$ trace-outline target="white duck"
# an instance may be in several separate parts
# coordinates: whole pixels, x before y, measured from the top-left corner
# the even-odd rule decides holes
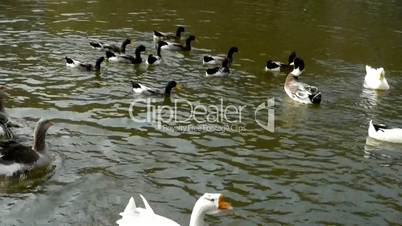
[[[145,208],[140,208],[136,207],[133,197],[130,198],[129,202],[124,211],[120,214],[122,218],[115,222],[120,226],[181,226],[174,221],[170,219],[156,214],[152,209],[144,197],[141,195]],[[198,199],[194,206],[191,216],[189,226],[205,226],[204,218],[206,214],[215,214],[220,212],[224,210],[232,210],[230,203],[225,202],[224,198],[222,194],[210,193],[206,193]]]
[[[321,101],[321,93],[317,87],[306,84],[299,81],[299,76],[303,73],[304,67],[304,62],[301,58],[296,58],[294,62],[294,68],[292,72],[288,74],[285,82],[284,89],[287,95],[292,99],[298,102],[306,104],[319,104]]]
[[[387,81],[385,77],[385,73],[384,68],[377,68],[377,69],[370,66],[366,65],[366,73],[364,83],[364,87],[369,89],[380,90],[387,90],[390,88]]]
[[[369,137],[382,141],[394,143],[402,143],[402,129],[398,128],[389,128],[385,125],[381,124],[374,124],[370,119],[369,127],[368,131]]]

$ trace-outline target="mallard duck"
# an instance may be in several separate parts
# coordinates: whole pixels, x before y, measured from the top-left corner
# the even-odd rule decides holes
[[[141,64],[142,62],[141,52],[143,52],[146,50],[145,46],[141,45],[137,47],[135,51],[135,56],[127,55],[122,55],[116,54],[110,51],[106,51],[106,58],[108,61],[115,62],[121,62],[135,64]]]
[[[296,58],[294,62],[294,67],[293,71],[289,73],[286,79],[284,87],[286,94],[292,99],[298,102],[306,104],[319,104],[321,101],[321,93],[318,88],[301,82],[299,81],[299,77],[304,70],[304,62],[301,58]]]
[[[184,27],[180,26],[178,27],[177,28],[176,33],[177,34],[164,32],[154,31],[153,34],[154,41],[167,40],[171,40],[180,41],[182,32],[186,31],[185,30]]]
[[[369,137],[373,138],[377,140],[393,143],[402,143],[402,129],[398,128],[390,128],[387,126],[383,124],[374,124],[371,119],[369,123],[369,127],[368,131]]]
[[[294,51],[290,53],[288,59],[288,63],[286,64],[276,61],[270,60],[268,60],[266,64],[265,71],[278,72],[284,72],[288,73],[293,69],[294,61],[296,57],[296,53]]]
[[[213,56],[209,55],[203,57],[203,64],[213,65],[220,64],[224,61],[225,57],[217,56]],[[238,48],[236,47],[232,47],[228,50],[227,57],[226,57],[229,61],[229,63],[230,65],[233,61],[233,54],[238,52]]]
[[[387,81],[385,77],[385,73],[384,68],[377,68],[377,69],[370,66],[366,65],[366,73],[364,83],[364,87],[369,89],[380,90],[387,90],[390,88]]]
[[[131,81],[132,87],[134,94],[153,95],[154,96],[162,96],[169,97],[171,94],[171,90],[177,86],[178,84],[174,81],[169,81],[165,87],[166,88],[160,89],[150,88],[137,82]]]
[[[225,58],[220,67],[210,68],[206,70],[206,75],[207,77],[214,76],[225,76],[229,75],[230,71],[229,66],[228,67],[229,62],[228,58]]]
[[[96,60],[95,66],[91,64],[87,63],[81,63],[81,62],[68,57],[65,57],[66,62],[66,66],[71,68],[75,68],[81,70],[90,72],[91,71],[100,71],[101,65],[101,64],[104,60],[104,57],[101,57]]]
[[[161,47],[166,45],[168,44],[164,41],[159,41],[158,44],[157,51],[157,55],[155,56],[152,54],[149,55],[147,61],[146,59],[146,64],[151,65],[155,65],[160,64],[162,58],[161,53]]]
[[[191,42],[195,40],[195,36],[194,35],[190,35],[186,40],[186,44],[184,45],[180,44],[182,43],[177,43],[167,42],[167,45],[163,46],[162,49],[164,49],[176,51],[190,51],[191,49]]]
[[[95,49],[104,50],[108,50],[116,53],[123,54],[126,52],[126,46],[130,44],[131,44],[131,39],[127,38],[122,43],[120,47],[117,46],[113,44],[106,44],[102,42],[98,41],[90,41],[90,45]]]
[[[116,223],[120,226],[133,226],[131,225],[140,226],[181,226],[174,221],[170,219],[156,214],[150,206],[145,198],[141,195],[140,195],[144,204],[145,208],[141,208],[137,207],[133,198],[131,197],[124,211],[120,213],[121,217]],[[191,215],[190,220],[189,226],[206,226],[204,219],[205,215],[211,215],[219,213],[223,211],[232,210],[231,204],[225,201],[223,194],[206,193],[198,199],[195,204]]]
[[[44,166],[50,162],[50,158],[46,150],[46,146],[45,139],[47,131],[53,124],[50,120],[44,119],[40,119],[37,124],[34,133],[34,138],[32,147],[26,146],[16,142],[17,141],[10,141],[1,145],[0,154],[0,176],[12,176],[27,172],[32,170],[38,167]]]

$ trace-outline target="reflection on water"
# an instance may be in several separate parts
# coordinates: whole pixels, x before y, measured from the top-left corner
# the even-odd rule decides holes
[[[401,38],[400,26],[402,6],[401,1],[246,1],[242,0],[202,1],[125,1],[37,1],[17,0],[0,3],[0,84],[10,86],[7,110],[12,118],[25,126],[18,133],[31,139],[34,122],[41,117],[57,119],[56,125],[47,138],[54,161],[46,175],[9,182],[1,181],[0,225],[114,225],[130,196],[143,193],[157,212],[186,226],[195,201],[203,192],[223,192],[236,209],[232,214],[207,217],[210,225],[248,226],[273,224],[320,225],[400,225],[402,213],[400,183],[400,147],[396,145],[366,143],[368,123],[370,119],[402,126],[400,117],[402,96],[400,72]],[[151,123],[135,123],[129,117],[128,109],[133,99],[130,80],[134,80],[151,87],[161,87],[171,79],[184,85],[184,90],[173,95],[172,99],[184,99],[196,104],[209,105],[219,103],[221,98],[228,104],[256,107],[270,98],[275,98],[275,134],[258,127],[254,120],[254,111],[247,112],[241,125],[248,129],[241,133],[230,130],[222,132],[198,131],[183,133],[160,130]],[[133,55],[135,47],[143,44],[147,49],[145,56],[155,53],[151,30],[174,31],[177,25],[184,25],[187,31],[198,36],[190,53],[162,52],[163,63],[156,67],[135,66],[105,62],[99,74],[78,72],[65,67],[64,57],[69,56],[84,62],[94,62],[103,53],[89,47],[88,40],[95,39],[117,44],[128,37],[132,38],[134,46],[128,46],[127,53]],[[304,58],[307,66],[301,80],[322,90],[323,100],[321,106],[307,106],[292,102],[283,91],[284,75],[263,72],[266,59],[284,59],[292,49]],[[230,46],[238,46],[240,51],[235,57],[229,78],[206,78],[202,58],[204,54],[225,53]],[[364,65],[384,66],[391,88],[390,92],[375,92],[363,89]],[[145,116],[143,104],[135,110],[136,115]],[[186,117],[187,109],[178,110],[179,117]],[[161,100],[157,105],[172,105]],[[192,121],[189,126],[203,125]]]

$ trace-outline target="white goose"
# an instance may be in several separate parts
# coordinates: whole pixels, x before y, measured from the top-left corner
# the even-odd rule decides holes
[[[174,221],[170,219],[156,214],[152,209],[144,197],[140,195],[144,204],[145,208],[136,207],[133,197],[131,197],[128,204],[124,210],[124,212],[120,213],[121,217],[116,223],[120,226],[181,226]],[[194,206],[191,216],[189,226],[205,226],[204,218],[206,214],[215,214],[220,212],[224,210],[232,210],[230,203],[225,202],[224,198],[222,194],[210,193],[206,193],[198,199]]]
[[[368,132],[369,136],[375,139],[382,141],[394,143],[402,143],[402,129],[398,128],[389,128],[385,125],[381,124],[375,124],[370,120]]]
[[[364,87],[369,89],[380,90],[387,90],[390,88],[387,81],[385,77],[385,73],[384,68],[377,68],[377,69],[370,66],[366,65],[366,73],[364,83]]]

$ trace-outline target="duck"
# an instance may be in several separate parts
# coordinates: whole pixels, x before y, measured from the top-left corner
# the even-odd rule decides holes
[[[176,33],[171,33],[155,31],[154,29],[153,34],[154,41],[169,40],[171,40],[180,41],[181,37],[181,34],[185,31],[184,27],[180,26],[178,27],[177,28]]]
[[[134,94],[140,94],[152,96],[162,96],[169,97],[171,96],[171,92],[173,88],[177,88],[180,89],[180,85],[179,87],[176,81],[170,81],[166,84],[165,88],[161,89],[150,88],[137,82],[131,81],[132,87]]]
[[[66,62],[66,66],[70,68],[75,68],[84,71],[89,71],[87,72],[94,71],[100,71],[101,67],[101,63],[103,62],[105,58],[103,57],[99,57],[96,61],[95,66],[89,63],[81,63],[81,62],[68,57],[65,57]]]
[[[18,124],[17,124],[9,119],[9,116],[7,112],[6,111],[5,105],[5,101],[8,96],[5,92],[5,91],[7,88],[3,86],[0,86],[0,107],[1,121],[10,128],[13,127],[17,128],[18,127],[22,127]],[[1,134],[0,136],[1,138]]]
[[[122,43],[120,47],[113,44],[106,44],[102,42],[98,41],[90,41],[89,44],[93,47],[91,48],[102,50],[108,50],[114,52],[114,53],[125,54],[127,45],[130,45],[131,43],[131,39],[127,38]]]
[[[172,42],[167,42],[167,45],[163,46],[162,49],[164,49],[176,51],[190,51],[191,49],[191,42],[195,40],[195,36],[194,35],[190,35],[186,40],[186,44],[184,45],[180,44],[182,43]]]
[[[400,128],[390,128],[387,126],[383,124],[374,124],[372,120],[370,120],[369,125],[368,133],[369,137],[374,138],[374,139],[386,142],[395,143],[402,143],[402,129]]]
[[[321,93],[317,87],[313,86],[300,82],[299,77],[304,71],[304,62],[301,58],[296,58],[294,62],[294,68],[288,75],[285,81],[284,88],[285,91],[288,96],[295,101],[306,104],[319,104],[321,101]]]
[[[278,61],[268,60],[265,67],[265,71],[276,72],[286,72],[288,73],[293,69],[294,61],[296,57],[296,53],[297,52],[293,51],[289,54],[288,59],[288,63],[286,64],[282,63]]]
[[[47,131],[54,124],[48,119],[40,119],[37,123],[36,127],[34,131],[33,142],[33,146],[26,146],[17,142],[13,140],[0,145],[0,176],[6,176],[6,177],[19,175],[30,171],[36,168],[41,167],[47,165],[50,161],[50,157],[48,154],[45,139]]]
[[[388,90],[390,87],[385,77],[385,72],[384,68],[374,68],[368,65],[366,65],[366,73],[363,86],[364,86],[364,88],[376,90]]]
[[[140,226],[181,226],[176,222],[163,216],[156,214],[150,206],[144,196],[140,195],[141,198],[144,204],[144,208],[137,207],[133,197],[130,198],[128,203],[123,212],[120,213],[121,218],[115,222],[120,226],[133,226],[131,225]],[[230,203],[226,202],[224,198],[223,194],[217,193],[205,193],[197,200],[194,206],[191,214],[189,226],[206,226],[204,219],[206,215],[213,215],[225,211],[232,210],[233,208]]]
[[[146,49],[144,45],[141,45],[137,47],[135,51],[135,56],[127,55],[122,55],[116,54],[111,51],[107,50],[106,53],[106,58],[108,61],[115,62],[121,62],[135,64],[141,64],[142,62],[141,52],[144,52]]]
[[[161,53],[161,47],[167,45],[167,42],[163,41],[159,41],[158,44],[157,51],[157,55],[155,56],[152,54],[149,55],[147,61],[146,59],[146,64],[149,65],[155,65],[160,64],[162,58]]]
[[[224,61],[225,57],[218,56],[214,56],[208,55],[203,57],[203,64],[212,65],[220,64]],[[230,65],[233,61],[233,54],[238,52],[239,51],[237,47],[232,47],[228,50],[227,57],[225,58],[229,59],[229,63]]]
[[[225,76],[229,75],[230,71],[229,66],[229,59],[227,58],[226,57],[223,61],[221,66],[220,67],[210,68],[206,70],[206,75],[207,77],[216,76]]]

